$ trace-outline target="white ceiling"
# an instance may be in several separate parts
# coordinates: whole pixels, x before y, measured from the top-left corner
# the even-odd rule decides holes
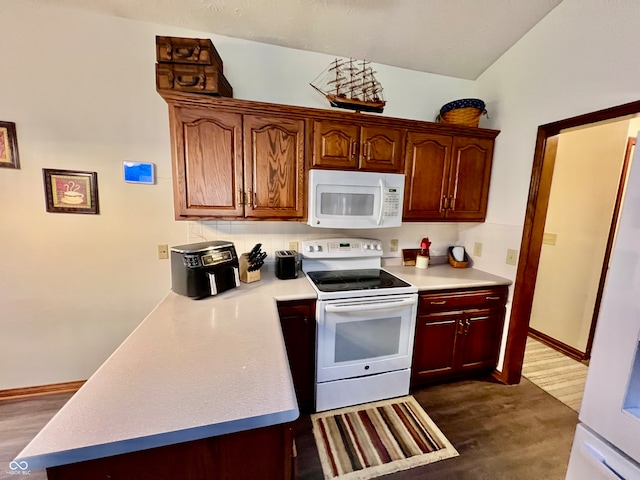
[[[192,29],[205,32],[343,57],[351,57],[403,68],[472,80],[476,78],[563,0],[34,0],[39,3],[68,6],[136,20]]]

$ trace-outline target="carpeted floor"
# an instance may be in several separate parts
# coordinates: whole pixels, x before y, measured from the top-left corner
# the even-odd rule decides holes
[[[528,337],[523,365],[522,376],[530,381],[577,412],[579,412],[588,370],[587,366],[531,338]]]

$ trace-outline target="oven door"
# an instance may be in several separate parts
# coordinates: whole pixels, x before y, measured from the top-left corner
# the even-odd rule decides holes
[[[410,368],[412,357],[418,294],[395,295],[323,301],[318,301],[317,312],[317,374],[316,379],[317,383],[357,377]]]

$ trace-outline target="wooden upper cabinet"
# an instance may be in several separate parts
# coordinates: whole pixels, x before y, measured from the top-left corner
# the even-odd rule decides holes
[[[486,214],[492,162],[494,141],[490,139],[484,139],[469,137],[456,137],[453,144],[452,165],[449,183],[449,197],[447,218],[453,218],[457,220],[484,221]]]
[[[402,173],[403,167],[404,142],[406,130],[386,127],[377,127],[363,126],[361,129],[361,136],[360,141],[361,149],[360,162],[359,166],[361,170],[396,173]]]
[[[242,115],[233,113],[217,112],[202,108],[192,108],[172,107],[170,111],[171,137],[173,150],[174,200],[176,219],[192,216],[238,216],[243,214],[243,206],[241,202],[242,180]]]
[[[359,146],[358,142],[359,134],[359,127],[355,125],[335,122],[315,120],[313,124],[313,166],[340,169],[358,169]]]
[[[455,221],[484,221],[486,214],[494,140],[490,138],[439,135],[415,132],[409,132],[408,136],[405,161],[406,180],[403,219],[410,221],[450,220]]]
[[[451,136],[423,133],[409,132],[407,142],[405,165],[405,190],[403,219],[421,221],[441,219],[445,217],[446,213],[444,200],[448,187],[448,178],[445,174],[449,169],[453,140]]]
[[[304,121],[275,116],[246,115],[195,107],[173,107],[169,110],[173,145],[174,199],[176,218],[181,219],[192,217],[260,218],[303,218],[305,214],[304,202],[305,198],[305,126]]]
[[[320,168],[331,168],[349,170],[359,170],[398,173],[402,173],[403,151],[405,135],[405,129],[382,126],[372,126],[322,120],[314,120],[313,125],[313,166]]]
[[[264,103],[162,90],[161,94],[169,104],[172,150],[175,215],[177,219],[201,218],[304,220],[306,216],[306,176],[309,168],[351,170],[406,174],[403,213],[403,221],[484,221],[486,214],[494,141],[498,131],[452,125]]]
[[[280,117],[244,115],[244,157],[245,215],[249,217],[278,218],[304,218],[305,181],[304,143],[304,121]]]

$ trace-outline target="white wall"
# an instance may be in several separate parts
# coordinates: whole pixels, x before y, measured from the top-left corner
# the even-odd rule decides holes
[[[18,0],[0,1],[0,120],[16,122],[21,164],[20,170],[0,169],[0,390],[86,379],[167,292],[170,286],[169,262],[156,260],[156,244],[176,245],[205,238],[229,238],[238,242],[239,252],[259,240],[270,244],[270,251],[288,247],[288,242],[319,234],[304,225],[273,222],[256,224],[247,222],[175,222],[173,216],[167,106],[154,89],[155,35],[211,38],[224,61],[225,72],[237,98],[323,108],[330,107],[307,85],[334,57],[60,8],[46,7]],[[443,103],[472,94],[473,82],[376,65],[388,102],[384,115],[432,121]],[[82,170],[98,172],[100,215],[46,213],[41,168]],[[400,239],[400,247],[416,247],[423,236],[431,236],[435,249],[443,249],[457,238],[457,224],[413,224],[375,236]],[[158,183],[149,187],[123,183],[121,170],[124,159],[156,163]]]
[[[477,262],[483,269],[515,279],[516,267],[505,266],[506,248],[519,248],[526,207],[537,128],[540,125],[640,99],[640,65],[636,41],[639,37],[640,5],[634,0],[604,2],[597,0],[565,0],[476,80],[476,95],[486,101],[490,117],[484,126],[501,130],[496,143],[487,221],[484,225],[464,230],[464,241],[469,250],[477,238],[491,238],[494,246],[490,252],[484,249],[481,263]]]

